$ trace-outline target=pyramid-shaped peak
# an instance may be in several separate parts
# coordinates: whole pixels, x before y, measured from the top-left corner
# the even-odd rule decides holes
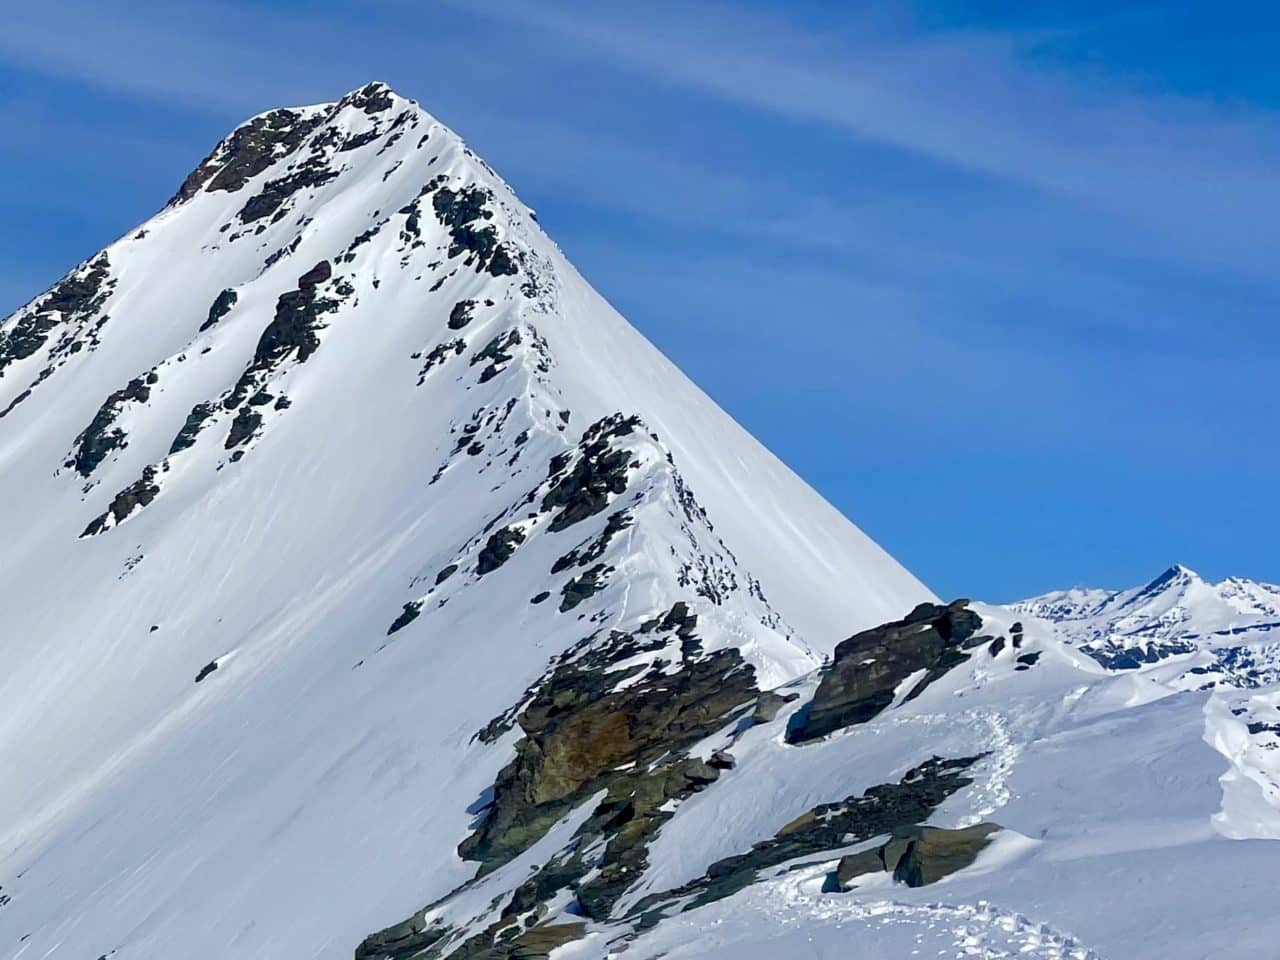
[[[1192,569],[1180,563],[1175,563],[1165,570],[1155,581],[1168,583],[1177,582],[1182,582],[1200,579],[1199,575]]]
[[[514,411],[535,411],[538,420],[514,428],[509,460],[523,428],[558,439],[616,412],[638,416],[660,437],[723,537],[797,633],[821,645],[891,617],[932,596],[922,585],[749,438],[590,289],[500,176],[415,102],[375,78],[326,103],[272,109],[246,120],[223,138],[188,177],[167,209],[111,248],[109,280],[130,305],[126,312],[103,300],[101,311],[114,321],[100,336],[111,362],[92,357],[94,387],[76,417],[90,423],[103,402],[152,369],[211,370],[228,397],[186,389],[181,412],[167,409],[176,388],[121,403],[162,422],[144,464],[144,444],[135,437],[103,466],[120,492],[139,481],[146,467],[187,451],[186,420],[194,437],[221,433],[225,449],[246,457],[278,419],[304,430],[305,406],[282,394],[286,377],[297,395],[311,382],[314,396],[349,395],[363,422],[403,423],[403,412],[431,395],[429,455],[449,458],[460,437],[468,457],[503,450],[496,438],[487,447],[467,430],[515,426]],[[745,464],[762,504],[787,502],[789,514],[764,527],[743,507],[740,478],[722,468],[725,463]],[[344,443],[325,431],[353,483],[355,448],[365,446],[370,466],[384,455],[369,435]],[[859,584],[853,600],[816,594],[811,569]],[[152,268],[161,257],[169,270],[193,279],[175,300]],[[233,390],[246,373],[282,380],[273,390]],[[162,317],[165,337],[126,338],[116,330],[149,328]],[[154,497],[147,481],[117,504],[123,517],[126,503]],[[322,287],[302,282],[323,261],[332,274]],[[34,415],[40,405],[32,390],[17,402]],[[331,361],[364,352],[364,367]],[[416,465],[430,478],[441,470],[433,461]],[[408,364],[404,383],[385,371]],[[346,382],[362,368],[381,375]],[[509,391],[482,404],[473,395]],[[290,313],[298,303],[315,316]]]
[[[1165,592],[1200,580],[1199,575],[1187,567],[1179,563],[1175,563],[1156,577],[1140,590],[1134,599],[1149,598]]]
[[[348,96],[360,93],[371,95],[382,93],[398,95],[391,85],[381,80],[373,79],[349,92]]]

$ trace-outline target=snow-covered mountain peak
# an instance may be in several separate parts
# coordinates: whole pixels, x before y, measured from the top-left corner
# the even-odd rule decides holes
[[[250,118],[236,128],[193,170],[171,201],[170,206],[188,201],[201,192],[235,192],[251,179],[281,159],[301,151],[305,143],[315,135],[322,142],[338,140],[341,147],[351,151],[374,139],[389,118],[403,125],[402,117],[413,117],[429,126],[437,122],[415,103],[399,95],[383,82],[375,81],[351,91],[338,101],[297,107],[273,109]]]
[[[687,708],[696,712],[719,680],[738,697],[680,725],[687,738],[764,691],[807,675],[849,630],[876,624],[933,597],[922,585],[748,436],[590,289],[507,185],[456,136],[411,102],[374,83],[328,105],[268,111],[239,126],[199,163],[163,211],[79,266],[0,325],[0,529],[4,529],[0,749],[7,768],[39,772],[0,796],[5,928],[10,921],[41,931],[36,942],[93,943],[122,905],[101,901],[71,921],[74,884],[47,898],[9,893],[16,877],[80,873],[96,887],[145,858],[161,863],[209,837],[203,881],[175,890],[169,870],[156,868],[130,896],[183,904],[183,924],[154,923],[145,935],[171,953],[179,930],[217,928],[227,910],[200,884],[236,882],[237,895],[263,902],[322,898],[344,872],[359,876],[396,848],[396,872],[365,886],[338,930],[313,928],[308,911],[245,936],[251,955],[310,950],[345,936],[348,951],[373,929],[463,881],[470,867],[447,856],[468,833],[469,807],[491,787],[512,741],[476,733],[510,727],[529,697],[571,668],[596,698],[618,683],[655,697],[666,676],[692,677]],[[82,865],[77,823],[106,822],[93,864]],[[324,857],[258,856],[268,837],[311,846]],[[416,810],[436,808],[439,822],[405,841]],[[217,799],[194,833],[188,813],[209,788]],[[326,796],[350,806],[333,817]]]
[[[1240,647],[1249,640],[1268,644],[1280,639],[1273,631],[1280,630],[1280,587],[1241,578],[1230,578],[1214,584],[1184,565],[1175,564],[1143,586],[1121,591],[1082,588],[1053,592],[1010,605],[1012,609],[1052,621],[1066,641],[1083,649],[1105,666],[1127,670],[1158,663],[1168,658]]]
[[[0,410],[18,422],[0,442],[16,439],[42,412],[33,399],[69,363],[83,389],[59,401],[71,424],[60,455],[88,485],[85,499],[99,507],[80,529],[100,533],[138,515],[176,479],[182,462],[205,458],[218,473],[305,418],[299,400],[319,388],[329,404],[340,388],[348,416],[361,408],[382,425],[424,403],[440,414],[440,392],[448,396],[453,433],[470,437],[462,452],[473,459],[496,439],[548,433],[559,444],[606,415],[639,415],[669,448],[679,469],[748,567],[764,568],[782,613],[819,648],[835,643],[852,622],[869,625],[930,594],[921,586],[750,440],[586,286],[504,182],[451,132],[414,103],[374,82],[330,104],[265,112],[235,129],[190,175],[169,207],[9,320],[0,343]],[[812,574],[822,569],[851,585],[843,599],[814,591]],[[812,519],[783,516],[773,505],[798,495],[813,501]],[[755,462],[759,479],[749,491],[741,485],[742,466]],[[727,455],[724,438],[751,449]],[[212,431],[224,434],[222,445],[200,442]],[[488,403],[461,403],[471,394],[488,394]],[[490,416],[510,400],[511,412]]]
[[[1133,592],[1070,590],[1006,609],[937,598],[737,426],[590,288],[502,179],[418,105],[375,82],[332,103],[260,113],[218,143],[161,212],[75,269],[0,325],[0,765],[19,774],[0,782],[0,957],[475,958],[754,957],[847,952],[896,957],[920,952],[1062,960],[1210,956],[1190,933],[1232,931],[1270,906],[1256,844],[1225,840],[1280,835],[1267,755],[1275,693],[1257,686],[1244,705],[1220,693],[1243,659],[1209,677],[1210,660],[1171,656],[1177,677],[1100,666],[1097,651],[1150,649],[1225,622],[1260,630],[1277,589],[1238,580],[1210,586],[1181,567]],[[1215,864],[1213,923],[1194,928],[1205,862]],[[1134,870],[1169,877],[1168,902],[1142,901]],[[1160,921],[1132,925],[1135,907]]]

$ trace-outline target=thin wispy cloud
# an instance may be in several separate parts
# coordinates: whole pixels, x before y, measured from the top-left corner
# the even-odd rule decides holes
[[[293,89],[303,94],[328,71],[323,58],[317,61],[309,52],[332,45],[332,31],[322,22],[261,11],[247,11],[233,4],[200,1],[178,5],[158,5],[127,0],[109,5],[75,0],[57,4],[25,5],[7,13],[5,30],[0,32],[0,59],[14,67],[175,108],[211,110],[241,110],[266,89]],[[364,35],[357,25],[348,27],[351,43],[373,43],[376,37]],[[74,32],[62,29],[67,21],[77,24]]]
[[[1043,33],[959,33],[920,37],[876,35],[874,22],[858,43],[813,34],[789,21],[705,3],[606,5],[585,13],[554,3],[498,3],[465,7],[496,22],[518,22],[571,44],[578,56],[591,55],[647,73],[655,79],[928,156],[934,160],[1059,194],[1128,220],[1130,226],[1185,256],[1267,279],[1273,274],[1271,252],[1259,249],[1254,237],[1273,232],[1280,209],[1280,185],[1274,175],[1274,158],[1280,154],[1280,116],[1273,112],[1133,92],[1119,85],[1082,84],[1035,60]],[[1221,228],[1210,238],[1202,233],[1207,224]]]
[[[1064,75],[1035,56],[1048,37],[1044,32],[1001,31],[908,35],[871,16],[847,19],[822,35],[781,17],[705,2],[594,5],[587,10],[557,2],[472,4],[445,0],[457,17],[482,19],[505,35],[528,30],[561,49],[544,50],[536,59],[595,60],[609,69],[639,71],[653,80],[918,154],[938,163],[1032,187],[1086,205],[1187,262],[1237,272],[1269,285],[1273,282],[1271,253],[1255,239],[1270,234],[1280,213],[1280,186],[1273,174],[1273,158],[1280,154],[1280,116],[1269,111],[1153,95]],[[417,56],[429,78],[472,70],[483,88],[486,60],[510,56],[510,50],[436,44],[423,57],[421,34],[383,30],[373,14],[393,8],[426,31],[434,17],[408,5],[372,3],[303,17],[202,0],[169,9],[129,2],[106,7],[76,0],[57,9],[32,5],[13,12],[0,39],[0,57],[9,64],[178,107],[243,112],[252,104],[311,100],[319,89],[335,93],[383,65],[399,71]],[[69,17],[80,27],[70,35],[57,28]],[[343,75],[334,64],[359,65],[368,66]]]

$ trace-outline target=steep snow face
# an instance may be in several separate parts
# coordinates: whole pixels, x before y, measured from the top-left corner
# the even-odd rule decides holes
[[[269,112],[240,127],[186,180],[170,207],[5,322],[0,357],[0,409],[8,410],[0,455],[11,469],[24,470],[20,507],[91,483],[83,502],[101,512],[151,464],[203,428],[217,433],[245,452],[267,438],[268,451],[286,447],[308,414],[275,408],[286,388],[323,394],[363,430],[376,423],[378,444],[392,455],[476,410],[457,367],[480,362],[476,374],[508,373],[490,392],[534,405],[534,395],[574,417],[571,426],[526,417],[530,426],[573,434],[615,411],[638,415],[662,438],[697,498],[745,568],[759,577],[775,608],[809,644],[828,649],[851,628],[881,621],[932,595],[740,429],[588,287],[505,184],[448,129],[410,102],[379,86],[332,105]],[[49,485],[53,447],[74,464],[73,478]],[[300,279],[324,260],[312,303],[297,290]],[[326,445],[341,450],[348,442],[333,422]],[[176,476],[152,483],[179,496]],[[151,397],[128,387],[141,377]],[[299,300],[281,314],[284,294]],[[279,329],[267,329],[274,310]]]
[[[636,663],[707,658],[755,690],[808,673],[841,637],[932,598],[925,588],[741,430],[588,287],[501,179],[419,106],[375,83],[332,104],[268,112],[239,127],[190,175],[164,211],[83,264],[0,326],[0,699],[0,757],[9,775],[0,788],[0,955],[347,956],[364,936],[453,888],[475,869],[452,854],[509,755],[511,739],[482,743],[474,734],[515,705],[557,657],[659,621]]]

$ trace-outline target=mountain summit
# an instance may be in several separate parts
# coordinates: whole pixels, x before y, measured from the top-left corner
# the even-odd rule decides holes
[[[6,322],[0,342],[0,407],[5,413],[4,457],[59,476],[7,505],[45,513],[92,536],[120,525],[149,530],[175,511],[216,498],[232,525],[272,532],[275,553],[290,547],[294,583],[312,583],[349,550],[394,539],[423,563],[404,518],[431,528],[430,504],[448,503],[451,521],[463,525],[462,497],[487,490],[492,474],[563,452],[591,426],[614,414],[639,418],[712,518],[746,570],[765,580],[780,615],[815,642],[832,644],[852,621],[869,625],[929,596],[929,592],[748,437],[586,286],[507,186],[448,129],[382,84],[371,84],[330,105],[270,111],[235,129],[188,177],[164,212],[94,257]],[[194,543],[186,561],[208,576],[220,562]],[[817,576],[838,576],[849,588],[837,597],[817,587]],[[252,552],[270,539],[248,534],[235,549]],[[64,549],[64,530],[47,529],[53,552]],[[445,532],[437,527],[429,538],[440,552]],[[96,546],[77,557],[112,553]]]
[[[1070,959],[1198,956],[1271,903],[1257,883],[1277,824],[1255,754],[1233,750],[1238,726],[1217,696],[1137,680],[1060,631],[1051,598],[1014,611],[961,601],[944,604],[736,425],[588,286],[505,183],[454,134],[410,100],[375,82],[329,104],[269,111],[241,124],[193,170],[161,213],[88,260],[0,325],[0,769],[0,957],[408,958],[758,957],[813,951]],[[1176,890],[1156,900],[1134,876],[1161,876]],[[1275,925],[1256,924],[1235,942],[1271,944]],[[1077,604],[1092,617],[1112,601],[1090,593]],[[1134,928],[1131,910],[1146,910],[1155,930]]]

